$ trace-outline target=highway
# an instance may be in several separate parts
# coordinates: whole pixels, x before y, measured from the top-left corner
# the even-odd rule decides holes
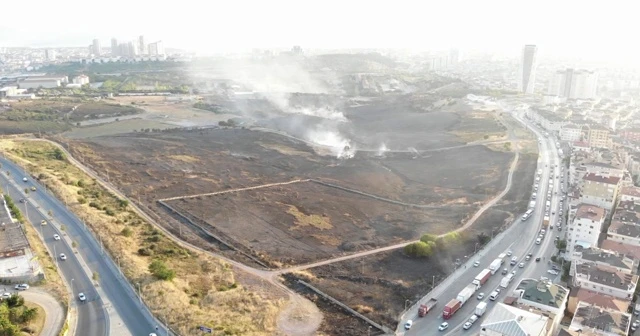
[[[65,281],[71,285],[74,296],[71,301],[77,306],[77,318],[76,335],[146,335],[155,331],[159,336],[166,335],[162,330],[156,331],[156,324],[143,312],[137,298],[132,294],[132,289],[124,286],[118,278],[120,275],[108,262],[112,263],[107,254],[103,253],[96,238],[86,231],[82,222],[58,200],[14,163],[3,157],[0,161],[2,168],[0,179],[2,186],[43,236],[50,251],[55,251],[57,260]],[[97,272],[99,276],[100,290],[95,288],[67,240],[55,241],[53,234],[69,237],[71,241],[77,242],[77,252],[92,272]],[[54,221],[65,226],[64,232],[54,225],[39,225],[44,218],[48,222]],[[83,304],[76,298],[80,291],[86,295],[87,301]],[[35,185],[38,190],[25,195],[23,189]],[[60,253],[64,253],[68,259],[63,261],[58,258]],[[26,203],[19,203],[20,198],[26,198]],[[29,182],[23,182],[22,177],[27,177]],[[104,297],[99,296],[100,291]]]
[[[539,153],[538,168],[541,172],[540,181],[531,183],[539,183],[538,196],[533,214],[527,221],[522,221],[519,216],[500,238],[496,238],[490,245],[471,258],[455,276],[455,280],[443,288],[437,287],[420,301],[436,298],[438,302],[435,308],[425,316],[421,318],[417,316],[417,305],[404,314],[398,326],[396,334],[413,335],[423,335],[436,333],[440,324],[445,321],[442,316],[442,311],[444,307],[450,300],[455,298],[459,292],[472,282],[476,276],[503,252],[512,251],[513,255],[517,257],[519,262],[525,262],[524,269],[517,266],[509,266],[509,256],[501,268],[507,268],[509,272],[516,271],[516,276],[507,290],[503,290],[496,301],[491,301],[487,298],[491,292],[499,286],[503,276],[498,272],[487,281],[466,304],[465,304],[448,320],[449,328],[441,333],[447,335],[455,335],[462,332],[472,334],[479,331],[482,319],[476,321],[470,330],[463,330],[462,326],[474,312],[477,303],[481,301],[476,299],[476,295],[481,292],[485,294],[484,300],[488,303],[487,313],[483,316],[488,315],[496,302],[501,302],[524,275],[530,277],[551,276],[546,273],[550,266],[547,262],[555,249],[553,232],[546,234],[540,246],[535,244],[535,240],[541,228],[544,214],[549,179],[553,176],[554,182],[552,204],[552,212],[557,206],[555,191],[559,189],[558,180],[554,178],[560,170],[554,166],[560,163],[558,158],[554,140],[545,138],[539,129],[527,126],[542,140],[539,144]],[[413,327],[408,331],[404,330],[403,325],[408,320],[413,320]],[[552,217],[550,223],[557,223],[558,210]],[[534,254],[530,261],[523,261],[527,253]],[[523,122],[522,117],[513,112],[514,117]],[[474,261],[480,261],[479,267],[472,267]],[[541,257],[541,262],[534,262],[536,257]],[[551,167],[555,167],[552,174]]]

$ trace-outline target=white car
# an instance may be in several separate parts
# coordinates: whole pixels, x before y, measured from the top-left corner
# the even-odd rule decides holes
[[[524,263],[520,263],[519,266],[519,268],[524,268]]]
[[[23,181],[26,182],[28,181],[27,177],[23,177]]]
[[[61,253],[59,257],[60,257],[61,260],[66,260],[67,258],[65,254],[63,253]]]
[[[478,294],[477,297],[478,300],[482,300],[484,297],[486,295],[482,292]]]
[[[20,284],[13,287],[17,290],[22,291],[29,289],[31,287],[27,284]]]
[[[54,234],[53,236],[54,240],[58,241],[61,240],[60,236],[58,234]]]
[[[78,299],[82,302],[86,301],[86,295],[85,297],[84,293],[79,293],[78,295]]]
[[[443,324],[442,322],[438,328],[439,331],[443,331],[447,329],[448,329],[449,325],[448,322],[443,322]]]
[[[512,255],[512,251],[510,250],[507,252],[507,256],[511,256]]]
[[[463,328],[463,329],[468,330],[470,327],[471,329],[472,323],[467,321],[467,322],[464,323]]]
[[[548,270],[547,273],[554,275],[558,275],[559,273],[557,271],[553,270]]]
[[[12,294],[8,292],[4,292],[2,295],[2,298],[3,300],[11,297],[12,295]]]
[[[41,225],[47,225],[47,224],[46,220],[41,220]]]
[[[475,261],[473,265],[474,267],[478,267],[480,264],[480,262],[479,261]]]

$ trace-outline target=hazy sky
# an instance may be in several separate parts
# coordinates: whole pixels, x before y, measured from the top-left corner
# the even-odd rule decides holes
[[[640,3],[629,1],[540,0],[536,1],[501,0],[381,1],[340,0],[312,1],[254,1],[242,0],[228,1],[184,0],[168,2],[136,0],[106,0],[100,1],[68,0],[31,0],[26,3],[15,1],[3,2],[0,14],[0,46],[86,46],[96,36],[107,46],[111,37],[127,41],[143,33],[148,41],[163,40],[166,46],[193,49],[203,52],[211,52],[254,47],[289,47],[296,44],[308,48],[393,47],[424,49],[443,49],[454,46],[464,49],[486,49],[517,54],[523,44],[538,44],[542,54],[585,55],[594,59],[610,58],[640,61],[637,38],[639,29],[636,22]]]

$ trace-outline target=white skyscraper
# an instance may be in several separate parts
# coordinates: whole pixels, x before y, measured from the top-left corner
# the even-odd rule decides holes
[[[143,37],[142,35],[138,37],[139,52],[141,55],[145,55],[148,54],[148,49],[146,44],[145,43],[144,35]]]
[[[112,38],[111,41],[111,55],[114,56],[118,56],[119,54],[119,49],[118,42],[116,38]]]
[[[56,59],[57,55],[56,51],[51,49],[46,49],[45,52],[45,57],[47,61],[53,61]]]
[[[94,39],[93,42],[91,50],[93,55],[98,56],[102,55],[101,54],[101,49],[100,42],[98,39]]]
[[[598,79],[598,75],[595,71],[581,70],[575,70],[570,68],[568,69],[556,72],[549,82],[548,94],[573,99],[592,99],[596,98],[597,83]]]
[[[536,60],[537,56],[537,45],[525,45],[523,49],[520,70],[520,75],[518,79],[518,87],[519,91],[528,94],[534,94],[535,78],[535,73],[537,64]]]
[[[164,47],[162,41],[159,41],[149,44],[149,55],[155,55],[153,56],[160,55],[164,55],[165,53]]]

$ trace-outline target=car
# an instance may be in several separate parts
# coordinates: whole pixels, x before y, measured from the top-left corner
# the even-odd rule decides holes
[[[552,269],[550,270],[549,270],[546,272],[553,275],[557,275],[560,274],[556,271]]]
[[[19,203],[24,203],[27,201],[23,198],[22,197],[19,201],[21,202]]]
[[[473,264],[474,267],[478,267],[480,264],[480,262],[479,261],[475,261]]]
[[[560,267],[559,266],[554,264],[553,266],[552,264],[552,269],[556,271],[559,271],[560,269]]]
[[[520,268],[524,268],[524,264],[525,265],[522,261],[518,266]]]
[[[37,190],[35,186],[33,186],[29,189],[32,191],[36,191]]]
[[[536,257],[535,260],[537,262],[538,262],[542,259],[540,257]]]
[[[157,334],[155,333],[150,333],[149,336],[157,336]]]
[[[46,220],[41,220],[41,225],[47,225],[47,224]]]
[[[508,251],[507,252],[507,256],[511,256],[512,255],[512,251],[510,250]]]
[[[2,295],[2,298],[3,300],[11,297],[12,295],[12,294],[8,292],[4,292]]]
[[[557,236],[555,237],[555,241],[557,241],[561,239],[559,238],[561,237]]]
[[[526,261],[529,261],[531,259],[531,255],[527,255],[525,258]]]
[[[511,275],[515,276],[516,274],[516,270],[513,270],[511,273]]]
[[[27,284],[19,284],[14,287],[15,290],[23,291],[28,289],[31,287]]]
[[[438,328],[439,331],[443,331],[447,329],[448,329],[449,325],[448,322],[444,322],[440,324]],[[406,329],[406,326],[405,327]]]
[[[492,292],[489,297],[491,301],[495,301],[497,298],[500,292],[498,291],[500,290],[496,290]]]
[[[467,322],[464,323],[463,328],[464,330],[468,330],[470,327],[471,329],[472,323],[467,321]]]
[[[60,253],[60,254],[59,256],[61,260],[66,260],[67,258],[65,254],[64,253]]]
[[[80,293],[78,294],[78,298],[81,302],[85,302],[86,300],[86,295],[85,297],[84,293]]]
[[[54,240],[58,241],[61,240],[60,236],[58,234],[54,234],[53,236]]]
[[[482,292],[478,294],[477,297],[478,300],[482,300],[485,296],[486,295]]]
[[[509,274],[508,273],[508,269],[506,268],[504,268],[501,273],[503,275]]]
[[[27,177],[23,177],[23,181],[26,182],[28,181]]]

